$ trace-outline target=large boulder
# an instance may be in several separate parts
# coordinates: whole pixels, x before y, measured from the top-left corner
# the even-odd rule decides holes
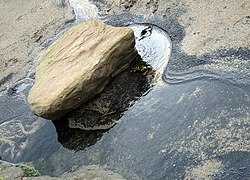
[[[64,114],[77,107],[102,91],[108,82],[127,67],[137,54],[137,52],[134,47],[135,45],[135,38],[132,29],[125,27],[112,27],[100,21],[88,21],[79,24],[73,27],[66,33],[52,44],[38,60],[36,64],[36,82],[29,93],[28,102],[33,113],[41,117],[47,118],[52,120],[60,118]]]

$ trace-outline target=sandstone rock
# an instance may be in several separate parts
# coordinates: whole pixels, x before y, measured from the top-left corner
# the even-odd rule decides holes
[[[11,180],[15,179],[17,180],[21,180],[24,175],[24,173],[21,168],[17,167],[7,167],[3,169],[0,169],[0,179],[3,180]]]
[[[38,171],[31,165],[25,164],[19,163],[21,164],[15,164],[0,160],[0,179],[12,180],[14,179],[18,180],[22,180],[24,178],[22,177],[31,176],[36,176],[40,175]]]
[[[38,175],[40,175],[37,170],[35,170],[33,166],[31,166],[24,164],[15,164],[3,161],[0,160],[0,180],[4,179],[5,180],[14,180],[12,179],[19,180],[73,180],[78,179],[91,180],[95,179],[98,180],[124,180],[124,178],[119,174],[105,168],[101,166],[96,165],[92,165],[84,166],[72,172],[66,172],[62,175],[60,177],[40,176]]]
[[[76,171],[69,173],[67,173],[63,174],[62,178],[68,180],[78,179],[91,180],[95,179],[96,180],[124,180],[124,178],[119,174],[106,169],[100,166],[94,165],[91,165],[83,167]]]
[[[47,176],[40,176],[38,177],[25,177],[21,180],[64,180],[61,178]]]
[[[74,110],[67,114],[67,121],[70,128],[75,128],[85,130],[104,130],[109,129],[115,125],[127,109],[134,104],[137,99],[141,97],[145,93],[153,86],[151,83],[155,76],[154,70],[146,63],[141,60],[138,55],[138,57],[134,59],[129,68],[124,71],[115,77],[104,89],[100,94],[89,101],[80,106]]]
[[[88,165],[90,166],[85,166],[75,171],[71,172],[67,172],[65,173],[60,177],[41,176],[37,177],[24,177],[23,180],[74,180],[78,179],[85,180],[124,180],[124,178],[119,174],[111,171],[100,166],[94,165]]]
[[[134,47],[135,43],[135,39],[132,29],[125,27],[114,27],[107,25],[100,21],[88,21],[79,24],[73,27],[59,39],[52,44],[38,60],[36,66],[36,81],[28,96],[28,102],[33,113],[44,118],[57,119],[69,111],[77,107],[102,91],[110,79],[125,69],[130,63],[136,55],[137,53]]]

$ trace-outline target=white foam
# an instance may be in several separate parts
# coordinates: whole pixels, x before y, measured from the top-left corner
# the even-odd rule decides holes
[[[89,20],[94,20],[99,19],[98,13],[98,9],[95,5],[91,3],[87,0],[69,0],[70,4],[74,10],[75,15],[76,17],[76,21],[79,22]]]
[[[162,77],[163,73],[167,66],[170,56],[172,47],[172,43],[170,38],[168,34],[165,31],[158,27],[153,25],[147,24],[136,24],[128,26],[133,29],[136,39],[136,44],[135,46],[138,52],[142,59],[150,65],[151,65],[154,70],[156,70],[156,77],[155,81],[159,82],[157,83],[163,82]],[[141,34],[143,30],[148,29],[146,28],[150,29],[142,38]]]

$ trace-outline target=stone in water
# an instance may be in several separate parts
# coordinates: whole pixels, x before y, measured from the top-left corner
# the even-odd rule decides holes
[[[109,81],[115,76],[128,67],[131,62],[137,54],[137,52],[134,47],[135,45],[135,39],[133,30],[127,27],[112,27],[100,21],[88,21],[79,24],[73,27],[66,33],[52,44],[38,60],[36,64],[36,81],[29,94],[28,98],[28,102],[33,113],[41,117],[47,118],[52,120],[57,119],[71,110],[76,108],[102,91]]]

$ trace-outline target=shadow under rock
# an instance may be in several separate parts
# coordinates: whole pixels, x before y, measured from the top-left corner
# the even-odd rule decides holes
[[[105,88],[102,92],[89,101],[81,105],[81,106],[67,114],[59,120],[53,122],[56,128],[58,135],[58,141],[66,148],[73,150],[83,150],[88,147],[94,145],[102,136],[106,132],[115,125],[122,116],[125,111],[131,106],[142,96],[146,94],[151,88],[153,86],[151,82],[154,78],[155,72],[147,63],[143,62],[141,58],[138,55],[133,61],[128,69],[124,71],[114,78]]]

